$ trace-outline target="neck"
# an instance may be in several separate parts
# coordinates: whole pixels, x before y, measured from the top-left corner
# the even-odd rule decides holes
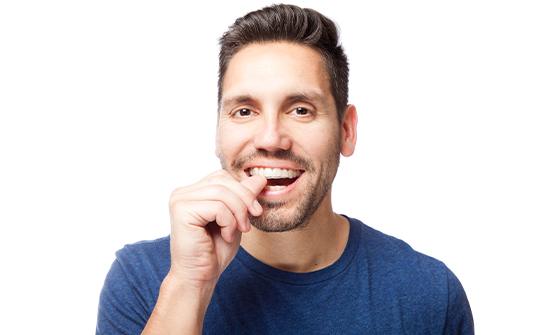
[[[348,239],[349,231],[348,221],[343,217],[333,212],[331,205],[330,192],[328,193],[315,213],[309,218],[307,223],[303,228],[287,232],[271,233],[264,232],[252,227],[251,231],[242,235],[241,245],[247,252],[260,261],[277,269],[293,272],[310,272],[324,268],[334,263],[340,257],[344,250]]]

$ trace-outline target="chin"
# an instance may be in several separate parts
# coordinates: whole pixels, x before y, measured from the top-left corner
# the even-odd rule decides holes
[[[258,217],[251,216],[250,219],[251,225],[264,232],[284,232],[303,229],[307,226],[308,220],[312,213],[308,213],[302,208],[295,208],[291,209],[287,208],[281,208],[285,205],[283,203],[260,201],[261,204],[264,210],[262,215]]]

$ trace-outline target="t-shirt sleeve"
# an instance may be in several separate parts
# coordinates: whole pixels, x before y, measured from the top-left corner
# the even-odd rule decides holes
[[[448,271],[448,298],[447,317],[443,334],[448,335],[474,335],[474,324],[471,309],[466,294],[458,278],[450,271]]]
[[[117,258],[113,263],[106,277],[100,296],[96,329],[96,335],[133,334],[140,334],[145,326],[148,318],[146,308],[144,304],[144,299],[140,296],[140,292],[133,284],[125,270],[123,262]]]

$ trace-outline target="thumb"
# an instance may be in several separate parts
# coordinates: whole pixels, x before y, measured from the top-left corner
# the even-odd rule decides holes
[[[241,184],[251,191],[256,197],[263,189],[267,183],[267,179],[265,177],[257,175],[253,175],[253,176],[247,178],[242,181],[241,180]]]

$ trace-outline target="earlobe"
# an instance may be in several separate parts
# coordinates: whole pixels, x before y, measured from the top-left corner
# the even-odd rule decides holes
[[[348,105],[344,114],[343,119],[341,123],[341,154],[347,157],[353,155],[356,144],[357,132],[357,116],[356,107],[353,105]]]

